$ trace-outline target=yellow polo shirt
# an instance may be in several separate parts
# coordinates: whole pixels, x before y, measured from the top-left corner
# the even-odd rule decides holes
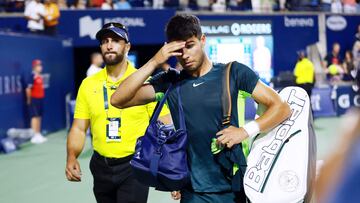
[[[308,59],[307,58],[303,58],[301,61],[297,62],[297,63],[294,70],[294,74],[296,78],[296,84],[314,83],[314,76],[315,72],[313,63]]]
[[[115,89],[123,80],[136,71],[136,69],[128,62],[127,70],[126,71],[122,78],[115,82],[110,79],[107,75],[106,66],[104,69],[93,75],[84,79],[79,89],[76,102],[74,117],[76,119],[90,119],[90,123],[93,142],[93,148],[100,154],[106,157],[113,158],[120,158],[130,155],[134,153],[137,138],[143,135],[149,123],[149,121],[156,104],[155,102],[140,106],[136,106],[124,109],[120,109],[113,107],[110,103],[111,96],[115,91]],[[107,141],[108,129],[110,124],[108,118],[115,118],[120,120],[120,126],[118,129],[118,134],[121,138],[119,142],[113,141]],[[108,112],[105,111],[104,96],[104,85],[105,83],[108,100]],[[170,114],[168,109],[165,105],[160,116]]]

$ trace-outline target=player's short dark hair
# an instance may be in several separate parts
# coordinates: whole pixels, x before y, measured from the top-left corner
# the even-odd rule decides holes
[[[195,15],[187,14],[177,14],[171,18],[166,26],[165,30],[167,39],[168,42],[178,40],[186,40],[194,36],[196,36],[199,40],[201,37],[202,33],[201,28],[200,21]]]

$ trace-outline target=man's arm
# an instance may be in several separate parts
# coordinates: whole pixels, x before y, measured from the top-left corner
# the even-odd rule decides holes
[[[267,109],[262,116],[261,116],[255,120],[259,124],[260,132],[265,132],[275,127],[290,116],[291,112],[290,108],[286,101],[283,101],[279,95],[271,88],[265,85],[259,80],[252,94],[252,96],[257,103],[264,105]]]
[[[87,130],[89,126],[89,119],[74,119],[73,123],[67,138],[67,156],[66,171],[65,169],[67,179],[70,181],[77,181],[75,182],[81,181],[81,172],[80,165],[77,159],[83,149],[85,141],[86,133]]]
[[[260,81],[258,81],[253,91],[252,96],[256,102],[266,107],[267,110],[258,118],[254,121],[258,126],[260,132],[265,132],[275,127],[283,121],[290,116],[291,111],[289,106],[286,102],[282,100],[278,94],[272,89],[264,84]],[[248,132],[242,127],[238,128],[231,126],[230,127],[220,131],[215,135],[219,136],[217,142],[223,144],[230,148],[235,144],[239,144],[241,142],[249,136]]]
[[[31,104],[31,87],[27,87],[25,91],[26,93],[26,104],[29,105]]]
[[[185,42],[179,41],[176,41],[166,44],[143,66],[134,73],[124,80],[119,86],[112,96],[110,101],[112,105],[118,108],[126,108],[131,106],[142,105],[151,102],[155,100],[155,93],[154,88],[150,85],[144,85],[144,82],[150,77],[154,70],[164,63],[172,56],[180,56],[183,54],[177,51],[185,46]]]

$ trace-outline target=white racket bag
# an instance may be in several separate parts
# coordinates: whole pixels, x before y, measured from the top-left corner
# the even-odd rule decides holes
[[[303,88],[296,87],[286,87],[279,93],[282,99],[286,101],[290,106],[292,112],[290,117],[279,125],[267,133],[258,135],[255,139],[251,147],[247,162],[247,167],[244,179],[244,186],[245,192],[251,203],[287,203],[310,202],[312,192],[312,188],[315,177],[316,167],[316,140],[313,127],[313,122],[309,97]]]

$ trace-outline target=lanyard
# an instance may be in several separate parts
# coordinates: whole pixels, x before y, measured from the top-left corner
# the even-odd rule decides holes
[[[108,97],[108,93],[107,88],[106,81],[104,81],[103,86],[103,95],[104,103],[104,107],[106,114],[106,115],[108,119],[109,104]],[[115,90],[116,88],[116,86],[114,85],[110,87],[111,90]]]
[[[108,95],[107,91],[106,82],[104,82],[103,87],[103,91],[104,103],[104,107],[107,114],[109,108],[108,99]]]
[[[106,80],[103,85],[103,91],[104,107],[106,114],[106,118],[107,122],[106,127],[106,142],[120,142],[121,140],[121,136],[119,135],[120,131],[121,121],[121,116],[109,118],[108,112],[109,110],[108,93],[106,84]],[[116,88],[115,86],[111,86],[110,89]]]

